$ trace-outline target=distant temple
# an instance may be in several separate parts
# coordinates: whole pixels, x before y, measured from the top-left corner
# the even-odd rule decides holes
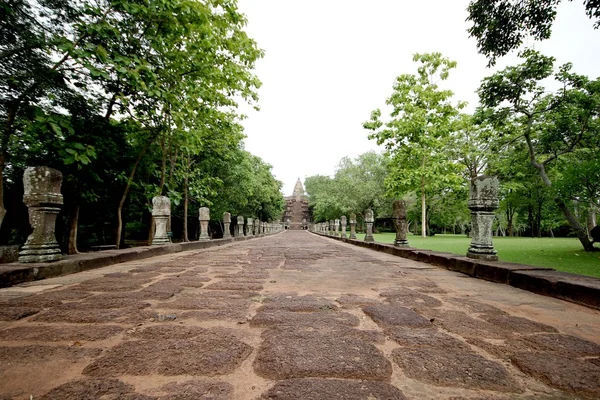
[[[297,182],[296,182],[292,196],[285,197],[286,204],[286,208],[283,215],[283,220],[288,229],[299,230],[306,229],[310,220],[308,205],[308,198],[305,193],[301,180],[298,178]]]

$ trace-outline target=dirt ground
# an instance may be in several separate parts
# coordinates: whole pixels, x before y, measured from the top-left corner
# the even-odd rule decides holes
[[[0,399],[139,399],[209,399],[216,400],[293,399],[313,400],[472,399],[600,399],[600,312],[571,303],[472,278],[432,266],[349,245],[301,231],[288,232],[211,249],[174,254],[31,283],[0,290]]]

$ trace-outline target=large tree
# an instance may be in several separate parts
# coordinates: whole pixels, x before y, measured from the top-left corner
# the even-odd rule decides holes
[[[548,188],[552,187],[552,178],[547,169],[551,165],[573,152],[597,148],[600,125],[598,119],[600,112],[600,79],[593,80],[571,72],[571,65],[567,64],[555,69],[554,58],[545,56],[533,50],[527,50],[519,54],[524,61],[516,66],[508,67],[484,79],[478,91],[482,106],[488,108],[490,119],[503,125],[510,125],[513,142],[521,141],[531,164],[537,171],[544,185]],[[570,206],[569,198],[554,190],[554,199],[557,206],[562,212],[586,251],[598,250],[589,239],[586,228],[581,224]],[[556,92],[550,92],[543,83],[553,78],[561,86]]]
[[[460,179],[457,174],[457,165],[448,155],[451,133],[455,128],[454,119],[465,104],[452,102],[453,92],[439,87],[439,83],[448,78],[450,70],[456,67],[456,62],[444,57],[439,53],[414,54],[413,60],[419,64],[417,74],[402,74],[396,78],[392,94],[385,103],[393,108],[387,121],[381,121],[382,111],[378,109],[372,112],[370,121],[363,123],[364,128],[372,132],[368,138],[376,140],[379,145],[384,144],[390,156],[390,171],[385,183],[391,195],[401,196],[411,191],[418,192],[421,198],[422,224],[422,236],[426,238],[427,207],[426,203],[427,193],[456,184]]]

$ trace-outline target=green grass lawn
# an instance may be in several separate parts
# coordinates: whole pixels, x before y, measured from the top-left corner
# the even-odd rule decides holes
[[[557,270],[596,277],[600,277],[600,252],[590,253],[585,252],[577,239],[573,238],[553,238],[493,237],[494,245],[501,260],[526,264],[553,268]],[[409,245],[415,248],[454,253],[465,256],[471,240],[463,235],[438,234],[433,237],[423,238],[419,236],[409,235]],[[374,234],[375,241],[383,243],[393,243],[395,234],[391,233]],[[356,235],[362,239],[364,235]]]

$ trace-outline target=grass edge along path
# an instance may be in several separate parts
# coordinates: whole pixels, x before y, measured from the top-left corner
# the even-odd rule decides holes
[[[539,238],[517,237],[493,237],[493,243],[501,260],[511,262],[553,268],[560,271],[600,278],[600,252],[589,253],[583,250],[579,241],[575,238]],[[432,237],[423,238],[419,236],[409,235],[408,239],[410,247],[426,250],[445,252],[465,256],[471,240],[464,235],[439,234]],[[394,243],[395,233],[379,233],[374,235],[375,241],[382,243]],[[359,239],[363,240],[363,235],[356,234]]]

